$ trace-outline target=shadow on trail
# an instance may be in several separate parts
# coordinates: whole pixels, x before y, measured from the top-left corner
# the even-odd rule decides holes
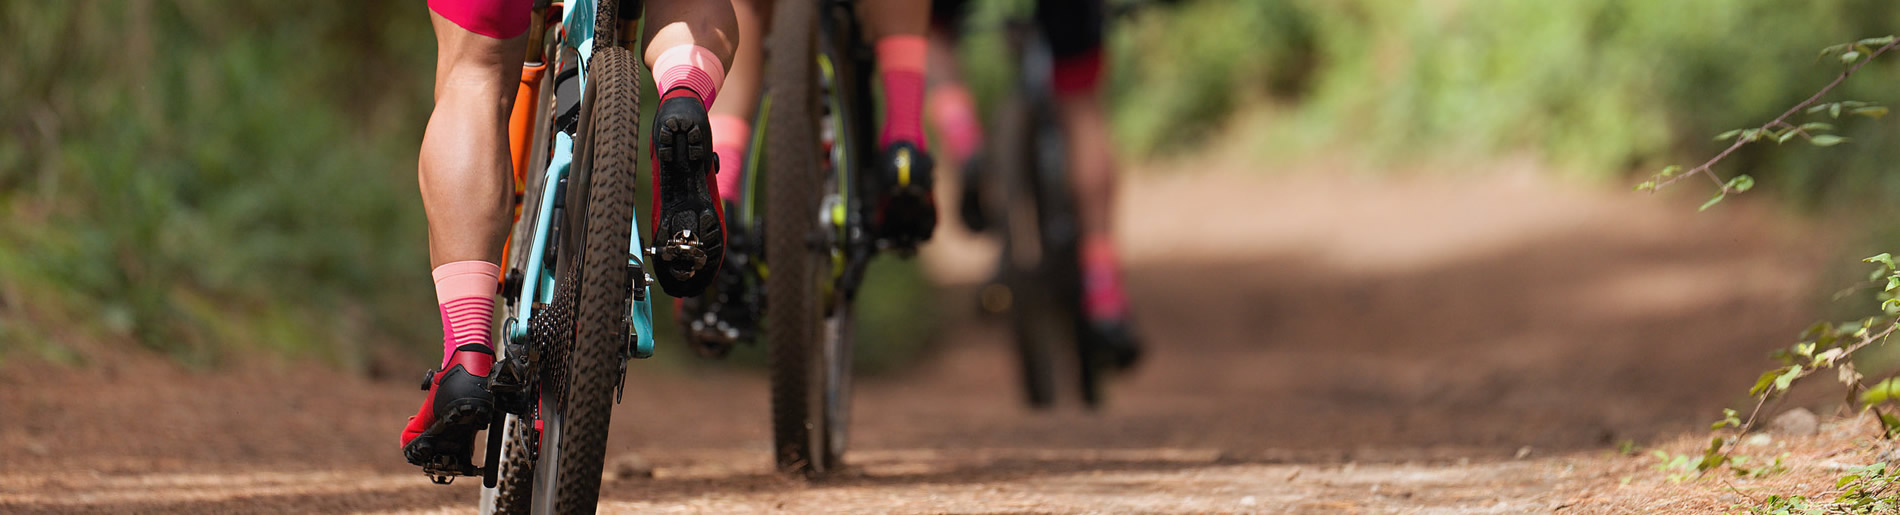
[[[1602,447],[1693,427],[1735,400],[1769,363],[1766,352],[1790,341],[1814,316],[1808,271],[1816,269],[1814,252],[1790,252],[1738,228],[1659,237],[1632,237],[1605,227],[1579,226],[1476,252],[1412,261],[1402,254],[1374,263],[1291,253],[1221,261],[1143,263],[1127,271],[1137,318],[1151,341],[1150,361],[1111,392],[1111,406],[1100,414],[1065,413],[1026,415],[1019,410],[1013,364],[998,332],[949,339],[946,345],[988,349],[951,351],[927,379],[899,378],[891,383],[941,380],[949,385],[900,387],[903,396],[880,396],[875,383],[865,385],[857,429],[868,448],[1211,448],[1233,455],[1304,461],[1444,459],[1511,456],[1526,445],[1537,453]],[[920,389],[953,392],[925,398]]]

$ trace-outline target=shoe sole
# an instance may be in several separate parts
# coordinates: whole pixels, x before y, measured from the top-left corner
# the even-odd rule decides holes
[[[423,467],[425,473],[435,476],[477,475],[481,473],[471,464],[475,433],[488,428],[491,422],[494,408],[493,402],[487,399],[469,398],[458,400],[450,404],[445,414],[420,435],[404,446],[404,454],[409,463]]]
[[[910,223],[898,223],[886,228],[883,238],[893,247],[901,249],[911,249],[932,237],[937,220],[937,212],[931,190],[914,183],[912,185],[898,188],[887,196],[883,206],[884,220],[903,221]]]
[[[725,245],[723,224],[707,181],[716,159],[711,146],[709,124],[704,113],[669,107],[675,101],[699,102],[695,99],[676,98],[662,106],[655,124],[654,158],[658,164],[658,191],[661,209],[655,225],[657,280],[665,293],[674,297],[697,296],[705,291],[722,264]]]

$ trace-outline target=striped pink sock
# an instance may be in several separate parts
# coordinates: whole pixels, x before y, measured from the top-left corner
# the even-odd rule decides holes
[[[922,120],[925,88],[925,68],[927,60],[927,44],[924,37],[911,35],[881,37],[875,44],[875,53],[882,71],[881,80],[885,97],[885,124],[880,140],[881,145],[886,146],[896,141],[909,141],[921,149],[926,149]]]
[[[1128,307],[1121,280],[1118,260],[1112,240],[1105,236],[1085,236],[1081,250],[1084,293],[1084,310],[1089,318],[1097,320],[1117,319],[1125,315]]]
[[[442,367],[446,369],[457,347],[473,343],[489,348],[494,311],[494,296],[498,288],[500,269],[498,265],[483,261],[461,261],[444,264],[434,269],[433,275],[444,332],[444,354]],[[476,375],[486,375],[489,370],[469,370]]]
[[[712,105],[726,73],[722,61],[711,50],[695,45],[679,45],[662,52],[653,63],[658,90],[662,96],[675,88],[684,87],[698,96],[708,109]]]
[[[713,148],[719,159],[720,167],[716,179],[716,183],[721,199],[736,200],[743,189],[743,163],[751,134],[751,128],[748,121],[741,117],[727,114],[711,114],[709,118],[713,139]]]
[[[967,89],[960,83],[939,84],[928,95],[928,104],[933,124],[951,159],[959,163],[966,162],[974,156],[981,147],[984,136],[974,99]]]

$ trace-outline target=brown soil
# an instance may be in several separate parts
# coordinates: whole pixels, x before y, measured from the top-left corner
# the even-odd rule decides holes
[[[654,374],[634,363],[609,446],[619,473],[604,486],[603,512],[1412,512],[1520,512],[1594,506],[1590,493],[1618,480],[1600,452],[1625,439],[1644,441],[1702,426],[1767,364],[1763,356],[1813,319],[1813,273],[1827,257],[1810,238],[1762,210],[1738,203],[1696,216],[1691,203],[1553,184],[1519,173],[1375,180],[1317,174],[1263,177],[1160,171],[1128,183],[1123,227],[1130,288],[1153,353],[1138,372],[1113,385],[1105,411],[1032,413],[1021,407],[1004,333],[984,322],[959,323],[942,338],[940,356],[915,370],[860,383],[850,475],[817,485],[769,474],[766,391],[760,376],[710,367]],[[299,365],[265,365],[207,376],[137,357],[80,371],[16,364],[0,371],[0,512],[462,512],[473,506],[478,480],[434,487],[399,458],[396,434],[419,396],[409,379],[370,382]],[[967,306],[967,297],[946,295],[945,306]]]

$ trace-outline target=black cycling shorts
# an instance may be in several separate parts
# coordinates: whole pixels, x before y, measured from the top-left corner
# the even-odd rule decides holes
[[[1036,0],[1035,20],[1047,39],[1054,57],[1058,59],[1081,56],[1098,51],[1101,47],[1104,34],[1105,7],[1103,0]],[[943,27],[952,28],[961,23],[968,10],[968,2],[964,0],[932,0],[933,23]]]

